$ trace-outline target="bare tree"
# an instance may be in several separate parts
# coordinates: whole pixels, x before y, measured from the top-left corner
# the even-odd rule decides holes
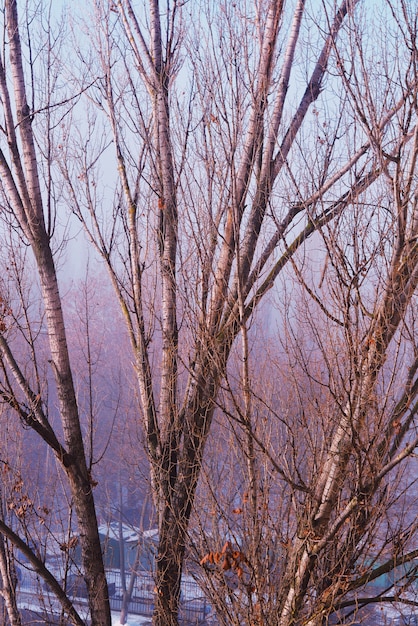
[[[15,411],[23,426],[32,429],[53,452],[64,473],[76,510],[85,579],[87,583],[92,624],[100,625],[110,624],[110,611],[97,524],[91,479],[87,465],[70,360],[52,241],[55,223],[55,189],[53,181],[51,143],[53,119],[52,84],[53,79],[52,58],[55,53],[52,32],[47,30],[46,42],[39,51],[30,39],[25,51],[28,56],[28,67],[24,66],[25,56],[21,40],[16,1],[5,1],[3,10],[4,36],[3,52],[0,60],[1,130],[4,146],[0,152],[1,199],[3,220],[2,233],[10,233],[10,239],[16,247],[29,246],[28,264],[33,262],[37,272],[44,317],[37,330],[29,326],[32,319],[23,317],[23,324],[20,328],[31,361],[25,363],[19,356],[14,340],[13,305],[2,293],[2,311],[0,341],[2,377],[1,399]],[[62,434],[57,426],[53,426],[48,414],[48,398],[39,367],[41,356],[37,351],[37,337],[42,328],[46,332],[49,343],[49,362],[55,386]],[[80,625],[81,619],[57,582],[36,555],[31,554],[37,569],[57,593],[73,622]],[[42,99],[36,85],[34,50],[47,61],[46,101]],[[20,538],[2,523],[1,532],[13,542]],[[30,17],[26,16],[25,26],[30,30]],[[18,293],[19,282],[13,291]],[[31,85],[28,93],[26,81]]]
[[[51,101],[37,103],[32,47],[27,48],[29,64],[25,70],[15,1],[5,1],[5,43],[0,65],[2,130],[7,146],[0,154],[5,242],[18,248],[24,242],[37,272],[42,303],[41,323],[17,325],[15,304],[7,291],[1,294],[0,344],[3,400],[53,451],[65,475],[76,512],[93,624],[109,624],[110,616],[92,489],[92,446],[85,452],[53,250],[56,178],[67,184],[68,201],[106,265],[127,324],[137,381],[159,533],[154,624],[168,626],[177,624],[187,537],[207,444],[217,406],[245,457],[239,469],[246,490],[226,523],[237,541],[226,540],[217,548],[210,537],[201,555],[202,565],[211,564],[207,584],[223,591],[219,611],[238,623],[320,624],[328,615],[358,601],[357,590],[382,573],[416,557],[415,551],[405,549],[416,528],[400,526],[392,536],[385,508],[394,507],[406,487],[397,473],[397,490],[389,492],[387,477],[411,457],[418,442],[414,428],[417,363],[414,344],[417,261],[416,179],[417,21],[407,2],[386,2],[388,24],[383,55],[377,60],[363,41],[377,25],[361,0],[316,8],[301,0],[289,5],[271,0],[220,5],[151,0],[140,10],[128,0],[92,4],[97,27],[91,35],[92,51],[81,41],[73,67],[89,102],[85,108],[66,93],[61,114]],[[298,356],[291,376],[297,413],[279,421],[277,407],[254,387],[255,369],[251,369],[251,325],[262,300],[276,283],[284,294],[290,280],[304,288],[311,344],[302,349],[291,324],[281,326],[289,354]],[[49,342],[49,359],[60,415],[59,428],[49,419],[45,379],[39,368],[38,336],[45,328]],[[81,621],[56,579],[11,528],[2,523],[1,533],[31,555],[32,562],[56,592],[75,624]],[[387,533],[376,550],[387,559],[381,567],[370,566],[372,539]],[[281,425],[268,438],[255,418],[258,411]],[[19,359],[13,331],[18,328],[29,352],[26,362]],[[278,507],[286,518],[272,520],[271,507],[277,504],[277,482],[285,493]],[[265,548],[267,531],[269,548],[281,556],[273,573]],[[224,573],[240,588],[238,612]],[[204,471],[215,503],[217,486],[207,464]],[[315,246],[322,264],[321,273],[309,270],[318,261],[311,253]],[[216,584],[209,581],[219,562],[223,568]],[[47,63],[48,98],[55,76]],[[239,543],[242,532],[251,536],[251,546]],[[315,403],[302,390],[307,383],[314,392]],[[51,31],[45,56],[53,58]],[[314,348],[319,360],[313,365],[307,355]],[[249,512],[241,527],[236,521],[245,509]],[[106,184],[110,164],[118,170]],[[274,603],[263,606],[275,587]],[[240,380],[231,364],[237,356]],[[274,449],[283,442],[286,456]]]
[[[3,599],[9,621],[12,626],[21,626],[20,614],[17,605],[16,589],[18,580],[15,564],[8,544],[5,540],[3,536],[0,536],[0,573],[2,584],[2,588],[1,595]],[[2,509],[2,518],[3,520],[4,513]],[[5,619],[5,614],[3,614],[3,618]]]
[[[312,508],[306,507],[316,545],[314,552],[305,535],[293,537],[275,617],[282,625],[295,623],[302,609],[319,551],[326,547],[363,498],[356,496],[334,517],[343,469],[353,445],[352,431],[362,425],[389,350],[410,305],[416,286],[414,212],[416,109],[416,24],[407,4],[385,4],[392,24],[405,44],[400,54],[387,33],[387,47],[380,67],[363,45],[362,32],[373,21],[362,2],[344,0],[338,7],[323,5],[317,13],[302,0],[289,7],[280,2],[240,2],[222,5],[167,2],[163,9],[156,0],[138,10],[127,0],[95,3],[96,30],[92,38],[100,64],[97,68],[81,47],[78,54],[85,71],[101,79],[90,92],[89,142],[77,139],[83,150],[76,155],[69,121],[64,133],[62,170],[70,188],[72,207],[107,266],[128,327],[138,381],[154,499],[159,521],[155,624],[177,624],[181,577],[188,529],[204,453],[222,380],[226,380],[231,351],[239,334],[243,337],[243,404],[237,406],[246,437],[252,508],[258,508],[253,452],[254,438],[249,374],[247,370],[247,328],[260,302],[291,260],[296,280],[303,280],[298,252],[328,227],[372,203],[378,216],[383,211],[373,195],[388,178],[398,198],[395,220],[401,230],[380,299],[367,319],[372,320],[361,339],[349,400],[333,432],[315,485]],[[98,194],[100,162],[108,159],[111,140],[120,181],[109,213],[103,191]],[[321,312],[327,313],[327,303],[306,285]],[[335,256],[324,234],[321,254]],[[332,313],[328,314],[338,328],[349,323]],[[300,481],[282,468],[282,474],[297,486]],[[261,533],[254,518],[253,536]],[[404,457],[414,449],[411,440]]]
[[[362,39],[364,25],[361,12],[347,33],[346,50],[335,48],[337,65],[348,94],[356,129],[373,140],[377,176],[370,185],[353,196],[340,214],[327,224],[318,224],[311,244],[295,255],[291,245],[286,248],[291,267],[290,277],[283,277],[279,309],[286,314],[279,329],[286,349],[280,360],[267,351],[270,368],[262,390],[254,382],[260,375],[260,351],[253,354],[252,411],[248,422],[247,340],[243,332],[242,382],[238,387],[230,372],[225,389],[231,400],[222,402],[222,412],[230,416],[229,437],[240,442],[236,457],[237,478],[229,504],[221,499],[222,491],[212,486],[210,505],[219,521],[200,548],[215,603],[222,605],[223,623],[324,624],[330,615],[347,624],[361,608],[363,614],[377,603],[403,602],[416,607],[416,595],[411,596],[416,570],[415,476],[416,422],[416,279],[415,236],[417,132],[416,105],[416,16],[408,13],[408,6],[402,4],[399,15],[390,4],[408,58],[400,78],[400,56],[386,53],[377,74],[389,77],[397,75],[397,88],[410,94],[383,135],[375,119],[395,99],[392,79],[386,83],[384,100],[373,89],[373,61],[367,56]],[[317,153],[329,149],[328,120],[319,119],[314,135],[319,141],[305,164],[305,175],[319,181],[323,164]],[[244,463],[255,460],[259,468],[257,497],[264,497],[256,518],[251,507],[251,472],[245,477]],[[258,533],[248,528],[261,523],[263,539],[257,549],[265,556],[262,586],[257,570],[260,565],[252,543]],[[363,176],[364,163],[359,163],[351,173],[351,186]],[[372,586],[394,569],[384,588]],[[211,529],[208,514],[201,528]],[[248,428],[252,428],[251,444],[247,443]],[[274,493],[273,484],[279,484],[280,495]],[[327,200],[324,196],[319,203],[324,210]],[[262,512],[267,496],[267,518]],[[269,403],[265,388],[272,389]],[[306,294],[300,297],[298,282]],[[207,483],[212,483],[209,464]],[[347,129],[348,144],[353,139]]]

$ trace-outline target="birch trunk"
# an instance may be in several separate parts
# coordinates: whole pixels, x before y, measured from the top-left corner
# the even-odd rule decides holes
[[[4,600],[9,621],[11,626],[22,626],[20,615],[17,604],[16,594],[17,578],[15,580],[12,575],[10,559],[7,558],[3,536],[0,536],[0,574],[2,582],[2,587],[1,594]],[[12,564],[12,565],[14,569],[14,564]]]
[[[60,415],[64,434],[64,446],[54,445],[57,456],[67,475],[77,515],[84,573],[88,590],[92,626],[108,626],[111,622],[110,610],[91,482],[87,466],[67,342],[66,333],[56,271],[48,233],[46,229],[34,138],[31,117],[27,101],[16,0],[7,0],[5,4],[7,30],[10,44],[10,64],[17,124],[13,119],[10,97],[3,63],[0,69],[0,86],[7,128],[11,167],[7,164],[5,155],[0,156],[0,168],[4,176],[3,182],[12,210],[19,225],[32,248],[39,276],[46,318],[46,327],[49,341],[51,360],[58,398]],[[19,141],[14,129],[18,127]]]
[[[163,8],[157,0],[149,0],[147,21],[130,0],[118,0],[116,5],[127,48],[135,63],[131,69],[126,54],[126,94],[112,75],[112,22],[104,11],[107,53],[100,58],[109,83],[105,95],[125,204],[120,210],[129,253],[129,289],[111,257],[112,251],[95,216],[97,209],[90,201],[87,209],[95,228],[89,228],[85,210],[74,198],[76,211],[106,263],[127,321],[135,358],[151,473],[151,480],[160,533],[156,572],[156,605],[154,625],[173,626],[178,623],[180,586],[190,521],[205,448],[221,386],[235,339],[246,328],[251,316],[286,264],[293,259],[309,237],[343,215],[382,175],[384,168],[376,157],[376,137],[383,136],[410,96],[407,91],[374,121],[373,131],[347,152],[344,163],[340,153],[331,166],[328,161],[340,139],[340,127],[332,138],[317,140],[328,150],[320,180],[310,183],[290,163],[302,144],[304,123],[310,131],[311,119],[332,63],[331,85],[341,80],[347,101],[351,76],[338,56],[338,36],[357,31],[353,15],[360,0],[344,0],[332,9],[323,22],[310,22],[305,0],[295,1],[288,21],[284,3],[271,0],[255,4],[253,14],[245,3],[220,6],[219,15],[209,7],[204,29],[193,31],[193,20],[199,23],[199,11],[174,1]],[[345,454],[349,452],[349,429],[361,422],[369,396],[374,387],[384,353],[384,346],[364,359],[361,380],[353,394],[352,405],[338,426],[317,483],[315,516],[310,521],[320,539],[326,535]],[[285,572],[280,617],[284,624],[292,622],[304,600],[315,558],[304,538],[297,538]],[[306,59],[307,77],[296,104],[292,86],[293,73],[300,64],[305,21],[318,30],[315,58]],[[133,159],[133,143],[124,141],[125,119],[131,120],[135,109],[139,150]],[[158,274],[149,274],[158,285],[150,298],[151,321],[147,320],[146,277],[149,266],[158,267]],[[184,57],[191,62],[192,80],[185,87],[182,74]],[[310,169],[311,137],[300,159],[304,169]],[[245,383],[246,417],[250,426],[251,403]],[[201,141],[194,154],[188,143],[201,132]],[[249,463],[248,472],[252,486],[256,481],[256,466]],[[125,94],[136,103],[132,109],[121,105]],[[150,344],[161,333],[161,353]],[[243,17],[244,29],[235,31],[236,22]],[[382,330],[374,325],[370,336],[376,338]],[[251,431],[248,427],[248,449],[252,455]],[[208,66],[201,58],[209,47]],[[248,39],[249,24],[257,36]],[[190,89],[190,100],[179,97]],[[254,486],[253,510],[258,507]],[[219,17],[219,31],[212,26]],[[150,246],[149,232],[156,236]],[[188,40],[187,22],[192,33]],[[146,235],[140,229],[146,223]]]

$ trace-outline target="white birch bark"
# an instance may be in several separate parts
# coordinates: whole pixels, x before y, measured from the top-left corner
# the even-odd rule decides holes
[[[13,96],[16,112],[16,124],[13,118],[10,103],[11,99],[4,72],[4,62],[0,68],[0,84],[7,128],[11,165],[10,169],[4,154],[0,155],[0,169],[4,175],[5,189],[17,222],[32,248],[37,265],[46,317],[46,324],[51,356],[51,363],[55,380],[65,444],[61,447],[44,422],[43,427],[48,431],[46,441],[54,441],[54,450],[67,475],[76,510],[85,576],[88,588],[92,624],[96,626],[110,625],[111,618],[94,502],[86,460],[66,336],[65,326],[54,260],[45,226],[37,163],[37,158],[30,111],[28,107],[18,23],[17,4],[14,0],[7,0],[5,4],[7,29],[10,49],[10,64],[13,87]],[[19,140],[14,132],[18,128]],[[2,344],[3,353],[6,346]]]

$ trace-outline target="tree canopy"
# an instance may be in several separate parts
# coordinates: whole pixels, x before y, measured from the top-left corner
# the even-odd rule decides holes
[[[418,368],[415,331],[418,266],[417,171],[418,15],[408,0],[381,0],[377,9],[361,0],[317,1],[238,0],[234,2],[95,0],[78,12],[68,6],[60,23],[49,7],[4,0],[0,72],[0,159],[3,275],[0,285],[0,392],[3,420],[11,430],[28,429],[33,435],[24,444],[51,453],[57,464],[49,467],[61,484],[54,502],[68,536],[63,552],[78,541],[93,626],[110,624],[108,593],[98,531],[96,483],[115,432],[144,446],[158,545],[155,567],[155,626],[178,626],[181,578],[189,568],[207,593],[219,624],[321,625],[331,618],[343,622],[379,603],[413,602],[416,524],[413,512]],[[10,460],[17,447],[6,442],[3,455],[5,474],[0,571],[5,582],[15,548],[24,548],[36,570],[53,589],[72,623],[83,623],[63,585],[31,546],[32,525],[20,494],[47,507],[46,491],[29,478],[17,489],[25,463]],[[65,254],[77,254],[77,245],[90,248],[78,312],[81,331],[74,331],[66,297]],[[110,412],[98,401],[103,347],[121,374],[109,393]],[[19,623],[15,585],[7,586],[9,620]],[[101,268],[109,283],[94,286],[90,267]],[[48,521],[42,538],[45,548],[58,528]],[[83,335],[79,359],[74,358],[73,332]],[[124,474],[126,451],[122,449],[116,472]],[[372,584],[392,572],[384,590]],[[130,473],[139,484],[144,466]]]

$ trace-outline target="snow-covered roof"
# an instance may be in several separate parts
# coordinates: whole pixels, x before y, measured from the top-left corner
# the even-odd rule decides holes
[[[143,537],[149,539],[158,539],[158,529],[156,528],[152,529],[150,529],[146,531],[143,531]]]
[[[158,538],[158,529],[156,528],[143,531],[133,526],[129,526],[122,523],[122,534],[124,542],[132,543],[136,543],[142,540],[149,540],[156,541]],[[114,521],[112,522],[100,524],[98,529],[100,535],[119,541],[120,533],[120,526],[119,522]]]
[[[98,529],[99,530],[99,534],[108,537],[117,541],[119,541],[120,537],[120,526],[119,522],[111,522],[107,524],[101,524]],[[122,527],[121,525],[123,540],[126,542],[133,542],[131,543],[140,542],[142,534],[140,530],[122,523]]]

